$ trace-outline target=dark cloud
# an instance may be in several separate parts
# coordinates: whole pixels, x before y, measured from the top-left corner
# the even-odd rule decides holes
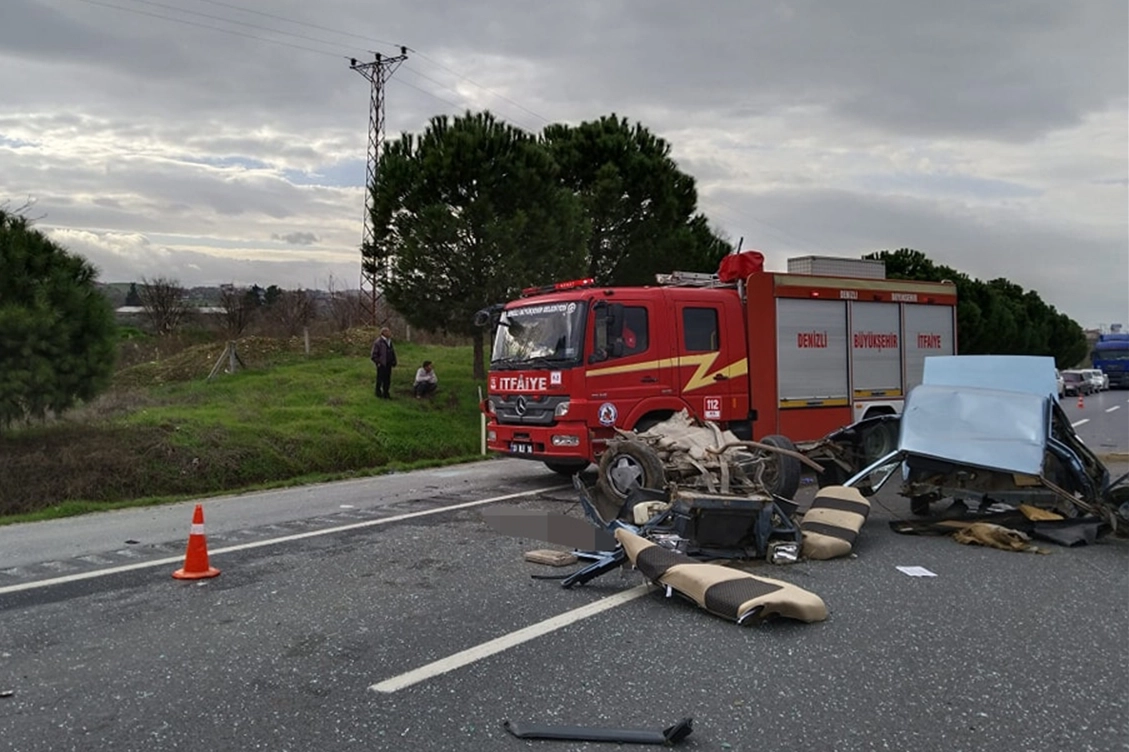
[[[1129,278],[1129,233],[1124,225],[1106,233],[1071,228],[1070,232],[1035,218],[1020,216],[1004,219],[1013,212],[954,206],[934,200],[822,190],[806,192],[779,192],[751,195],[739,192],[718,192],[717,197],[731,207],[751,209],[744,217],[746,247],[761,249],[778,270],[785,268],[786,257],[809,254],[853,256],[908,247],[922,251],[933,260],[984,280],[1003,277],[1038,293],[1042,299],[1086,325],[1121,320],[1129,322],[1129,297],[1125,283]]]
[[[928,4],[883,0],[859,0],[847,4],[805,0],[777,4],[719,0],[702,6],[675,0],[654,0],[643,5],[625,0],[590,0],[538,6],[534,12],[524,0],[493,0],[489,4],[443,3],[414,4],[354,2],[339,5],[339,13],[361,30],[372,17],[381,17],[384,36],[402,36],[423,54],[408,63],[447,83],[459,78],[430,64],[437,59],[473,78],[479,69],[524,87],[521,102],[539,115],[554,118],[566,102],[571,115],[594,116],[614,109],[632,117],[656,106],[674,113],[689,108],[740,114],[764,114],[784,106],[813,105],[827,108],[832,116],[898,133],[969,135],[1015,141],[1078,123],[1085,113],[1125,102],[1129,87],[1126,3],[1089,0],[1069,4],[1048,0],[1009,4],[965,0]],[[496,98],[492,107],[519,120],[538,120],[537,116]]]
[[[271,13],[354,34],[405,43],[415,49],[394,88],[399,102],[388,114],[393,130],[433,113],[482,103],[514,120],[539,128],[545,119],[592,117],[614,110],[636,117],[655,108],[675,113],[686,107],[742,115],[771,112],[786,106],[817,105],[836,117],[894,132],[1019,140],[1078,123],[1085,113],[1124,103],[1129,85],[1126,3],[1085,0],[1070,4],[1041,0],[1015,5],[967,0],[911,5],[897,0],[858,0],[847,5],[804,0],[781,4],[720,0],[703,6],[667,0],[639,4],[622,0],[591,0],[531,7],[522,0],[492,0],[488,5],[447,2],[420,4],[339,0],[311,13],[309,4],[272,2]],[[80,102],[98,100],[97,93],[129,79],[135,90],[129,109],[159,116],[166,107],[241,123],[265,122],[285,111],[289,122],[305,124],[356,123],[365,115],[365,81],[347,68],[350,54],[368,59],[367,49],[394,50],[372,41],[197,2],[182,4],[183,9],[251,24],[238,26],[147,5],[127,5],[133,12],[60,0],[6,2],[0,53],[56,68],[78,62],[69,72]],[[461,74],[507,94],[510,101],[467,83]],[[274,40],[275,44],[205,28],[201,25]],[[311,38],[281,36],[269,28]]]

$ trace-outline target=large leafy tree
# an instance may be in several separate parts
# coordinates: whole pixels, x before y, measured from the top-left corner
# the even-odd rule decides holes
[[[388,144],[381,157],[378,182],[373,192],[373,245],[363,250],[365,269],[372,271],[389,302],[413,325],[470,336],[474,344],[474,374],[484,379],[484,331],[473,324],[474,313],[486,306],[514,298],[522,288],[582,274],[587,227],[578,198],[561,184],[556,166],[547,150],[529,134],[501,122],[488,113],[468,114],[457,118],[435,117],[419,137],[408,133]]]
[[[612,115],[575,126],[556,124],[546,127],[541,136],[560,168],[562,183],[580,197],[591,228],[586,257],[588,274],[603,284],[646,284],[654,281],[654,273],[678,270],[715,272],[721,257],[730,251],[729,244],[710,229],[705,217],[697,211],[697,193],[694,179],[680,170],[670,155],[670,145],[641,125]]]
[[[82,258],[69,253],[29,225],[25,217],[0,209],[0,429],[16,421],[45,417],[49,413],[61,413],[79,401],[92,398],[109,384],[114,362],[116,334],[112,308],[96,287],[96,270]]]
[[[1022,287],[1002,278],[984,282],[946,266],[936,264],[920,251],[905,248],[894,251],[885,251],[869,254],[866,258],[884,260],[889,278],[928,281],[952,281],[957,286],[958,304],[958,346],[960,354],[1020,354],[1052,356],[1060,369],[1077,365],[1085,358],[1087,347],[1084,331],[1077,322],[1044,302],[1035,291],[1026,291]]]

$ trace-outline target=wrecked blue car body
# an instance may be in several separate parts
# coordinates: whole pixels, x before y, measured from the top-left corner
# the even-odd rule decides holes
[[[836,433],[855,435],[877,430],[897,433],[897,446],[883,456],[873,460],[843,483],[873,492],[897,476],[901,480],[899,493],[910,500],[913,513],[927,516],[933,503],[950,497],[961,510],[986,512],[996,505],[1026,504],[1052,509],[1065,517],[1095,516],[1115,532],[1129,531],[1129,486],[1125,485],[1126,474],[1111,482],[1109,470],[1078,436],[1058,403],[1054,361],[1050,358],[1029,356],[947,356],[926,358],[922,384],[909,393],[901,416],[888,416],[880,423],[856,424]]]

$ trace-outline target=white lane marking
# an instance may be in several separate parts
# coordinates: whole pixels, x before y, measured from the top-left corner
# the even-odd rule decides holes
[[[1073,423],[1072,422],[1072,427],[1077,427],[1089,422],[1090,422],[1090,418],[1085,418],[1080,420]]]
[[[591,603],[510,633],[370,686],[370,690],[385,693],[391,693],[475,662],[541,636],[638,598],[650,591],[651,585],[644,584]]]
[[[478,500],[427,510],[360,522],[274,538],[229,546],[209,551],[209,558],[221,554],[246,550],[346,531],[387,524],[404,520],[483,505],[565,488],[558,485]],[[142,562],[36,581],[0,587],[0,595],[100,577],[129,571],[162,566],[183,562],[183,555]]]
[[[1120,405],[1115,405],[1105,410],[1106,413],[1110,413],[1119,409],[1120,409]]]

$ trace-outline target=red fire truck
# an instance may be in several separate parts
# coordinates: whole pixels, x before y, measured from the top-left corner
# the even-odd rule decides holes
[[[479,323],[496,325],[484,407],[487,418],[487,446],[495,452],[542,461],[555,472],[572,473],[597,460],[616,429],[643,430],[684,409],[697,418],[719,423],[745,440],[781,434],[795,442],[813,441],[836,429],[874,415],[900,413],[904,397],[921,379],[925,356],[955,354],[956,288],[953,284],[887,280],[880,262],[812,257],[789,260],[789,272],[765,272],[761,253],[749,251],[725,257],[717,275],[675,273],[661,276],[654,287],[600,287],[588,279],[527,290],[520,299],[480,312]]]

